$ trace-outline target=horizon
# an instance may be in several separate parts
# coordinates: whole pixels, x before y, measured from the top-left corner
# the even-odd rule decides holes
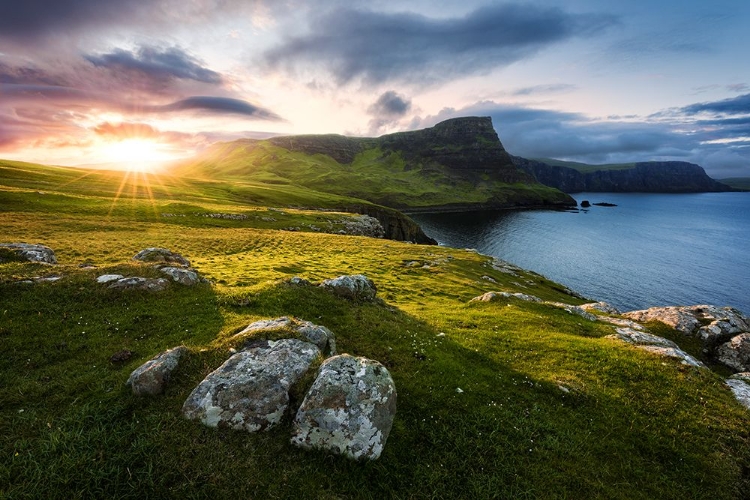
[[[600,164],[646,161],[685,161],[701,165],[712,178],[750,177],[750,67],[742,64],[744,48],[750,44],[750,4],[728,0],[711,3],[666,1],[661,3],[578,0],[560,4],[551,0],[504,2],[345,2],[331,0],[313,2],[225,1],[199,0],[186,7],[175,0],[108,2],[31,0],[22,4],[0,3],[0,158],[64,166],[126,162],[148,164],[190,157],[214,143],[246,138],[325,133],[370,137],[429,127],[446,119],[463,116],[490,116],[504,148],[513,155]]]

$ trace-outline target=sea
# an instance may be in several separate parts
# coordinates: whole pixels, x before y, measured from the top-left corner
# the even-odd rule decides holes
[[[488,211],[453,213],[428,213],[410,215],[427,234],[446,246],[473,249],[543,275],[593,300],[607,302],[624,311],[660,306],[708,304],[733,307],[750,316],[750,193],[651,194],[635,193],[580,193],[572,195],[578,202],[609,203],[617,206],[594,206],[576,211],[531,210],[525,211]]]

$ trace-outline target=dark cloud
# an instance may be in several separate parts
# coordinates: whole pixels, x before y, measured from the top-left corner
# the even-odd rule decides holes
[[[276,121],[282,121],[281,117],[270,111],[243,100],[225,97],[205,96],[194,96],[161,106],[155,106],[144,109],[154,112],[195,111],[211,112],[217,114],[237,114],[265,120]]]
[[[386,126],[397,124],[401,118],[405,116],[411,109],[412,105],[411,100],[406,97],[399,94],[393,90],[389,90],[380,95],[378,99],[368,108],[367,112],[372,118],[369,122],[369,131],[370,135],[378,135]]]
[[[681,108],[682,112],[689,115],[704,113],[738,114],[750,114],[750,94],[745,94],[739,96],[718,101],[700,103],[694,104]]]
[[[476,73],[507,65],[528,56],[549,45],[578,36],[590,36],[617,22],[614,16],[593,14],[572,14],[556,8],[547,8],[521,3],[484,6],[461,18],[437,19],[410,13],[384,13],[360,10],[342,9],[327,13],[313,20],[310,35],[289,38],[265,54],[269,66],[291,69],[301,65],[323,66],[334,74],[340,85],[359,77],[369,85],[392,80],[423,82],[440,81],[460,75]]]
[[[110,53],[95,55],[85,55],[84,58],[95,66],[108,69],[118,73],[135,73],[161,83],[165,84],[175,79],[185,79],[217,85],[222,83],[222,78],[220,74],[203,66],[201,61],[192,56],[179,47],[162,48],[147,46],[142,46],[135,51],[116,49]]]
[[[37,67],[29,66],[13,66],[0,62],[0,84],[16,84],[45,85],[60,86],[65,85],[65,80],[59,76]]]

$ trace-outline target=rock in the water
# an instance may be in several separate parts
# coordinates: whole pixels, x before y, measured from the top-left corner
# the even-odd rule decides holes
[[[677,344],[667,339],[639,330],[626,327],[616,329],[616,334],[607,336],[607,338],[615,338],[634,345],[650,345],[674,348],[678,348]]]
[[[131,290],[145,290],[153,292],[157,292],[165,290],[168,286],[169,282],[165,278],[161,278],[129,277],[119,279],[111,283],[108,288],[112,289]]]
[[[179,267],[163,267],[158,270],[163,273],[169,276],[176,282],[186,286],[192,286],[202,282],[196,271]]]
[[[499,292],[488,292],[480,296],[474,298],[469,302],[474,302],[478,301],[485,302],[489,302],[496,301],[501,299],[514,298],[525,301],[534,302],[542,302],[542,300],[534,296],[521,293]]]
[[[596,311],[601,312],[607,314],[612,314],[619,315],[620,311],[606,302],[597,302],[593,303],[582,304],[580,307],[584,310],[587,311]]]
[[[133,394],[138,396],[147,395],[154,395],[161,394],[164,390],[170,378],[171,374],[178,365],[180,357],[189,351],[186,346],[180,346],[168,350],[161,353],[149,360],[132,372],[126,383],[131,387]]]
[[[657,307],[646,310],[627,312],[623,316],[633,320],[644,322],[656,320],[666,324],[687,335],[699,337],[707,349],[711,349],[720,343],[728,341],[732,337],[741,333],[750,332],[750,320],[735,309],[727,307],[720,307],[709,305],[698,305],[682,307]]]
[[[14,243],[0,243],[0,248],[4,248],[14,253],[19,259],[34,262],[50,264],[57,264],[57,260],[54,251],[50,248],[44,245],[38,244]]]
[[[583,200],[580,205],[583,208],[589,208],[591,205],[591,203],[587,200]]]
[[[307,394],[295,417],[292,443],[306,449],[323,449],[355,459],[377,459],[381,454],[391,429],[396,410],[396,389],[388,370],[376,361],[348,355],[341,355],[327,359],[321,366],[317,378]]]
[[[674,347],[667,347],[656,345],[639,345],[638,348],[651,352],[658,355],[675,358],[681,360],[682,364],[695,367],[705,367],[705,365],[690,355],[678,348]]]
[[[152,247],[141,250],[132,259],[145,262],[178,264],[183,267],[190,267],[190,262],[181,255],[164,248]]]
[[[281,317],[276,319],[266,320],[261,320],[250,324],[243,330],[235,335],[235,337],[257,332],[285,330],[304,336],[309,341],[316,345],[321,351],[330,355],[336,355],[335,335],[328,328],[303,320],[297,318]]]
[[[734,337],[728,342],[721,345],[716,349],[715,356],[717,361],[730,368],[739,372],[745,372],[750,371],[750,333],[743,333]]]
[[[750,373],[738,373],[729,378],[725,382],[730,388],[735,397],[745,408],[750,409]]]
[[[337,295],[348,299],[360,301],[371,301],[375,298],[377,291],[375,284],[369,279],[363,275],[360,274],[356,275],[348,275],[340,276],[336,278],[323,281],[320,286],[330,290]]]
[[[105,274],[107,275],[102,275],[98,277],[97,278],[97,283],[108,283],[110,282],[119,280],[124,278],[124,276],[123,275],[115,274]]]
[[[216,370],[207,376],[192,392],[181,409],[187,418],[198,420],[211,427],[219,426],[252,432],[270,428],[280,422],[289,405],[289,390],[321,355],[320,350],[313,344],[295,339],[285,339],[278,341],[269,341],[233,355]]]

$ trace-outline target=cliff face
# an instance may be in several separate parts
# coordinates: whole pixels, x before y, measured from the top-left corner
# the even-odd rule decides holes
[[[554,166],[541,162],[513,156],[514,164],[533,176],[541,183],[567,193],[586,192],[643,192],[666,193],[715,192],[731,191],[732,188],[710,178],[701,166],[691,163],[674,161],[658,162],[637,162],[633,168],[623,169],[600,170],[589,172],[581,172],[573,168]]]

